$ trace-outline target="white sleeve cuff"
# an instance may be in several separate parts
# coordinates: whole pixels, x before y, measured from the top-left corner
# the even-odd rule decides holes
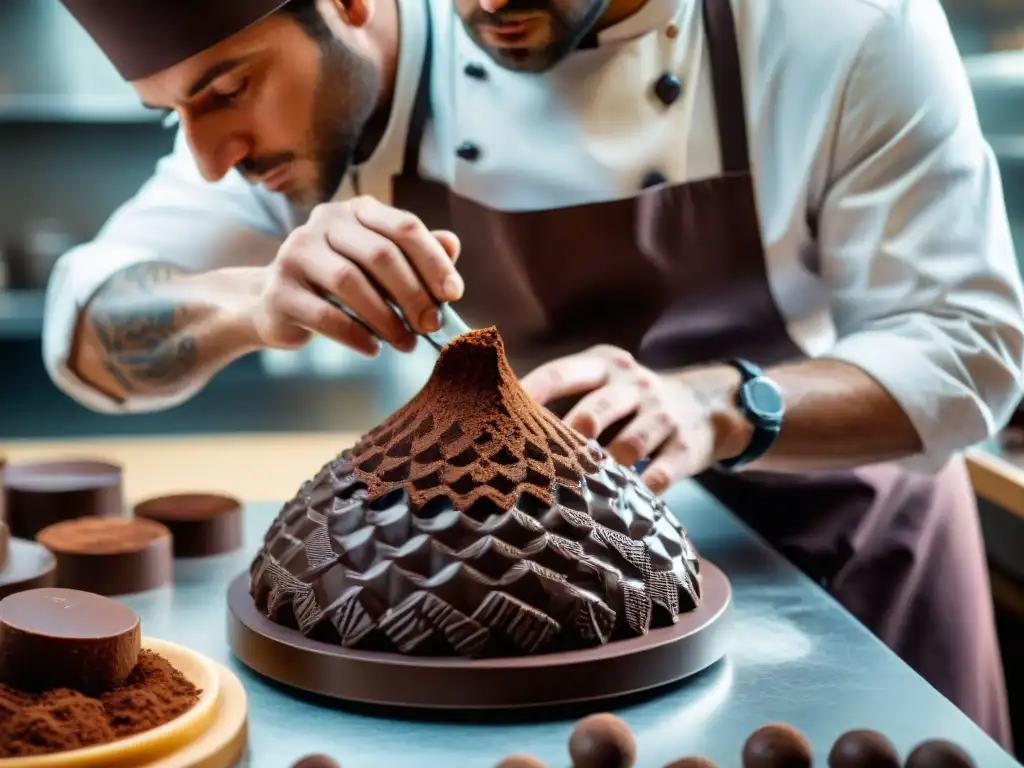
[[[951,352],[947,352],[948,360],[936,361],[937,348],[929,338],[917,339],[883,330],[858,332],[840,339],[831,351],[822,357],[841,360],[862,369],[890,393],[906,413],[918,433],[924,448],[923,452],[896,463],[910,471],[923,474],[933,474],[945,467],[954,456],[966,449],[989,438],[999,426],[999,416],[991,412],[975,390],[952,372],[963,373],[962,364]]]
[[[134,264],[157,260],[148,249],[107,242],[100,244],[85,244],[69,251],[57,261],[49,279],[46,295],[42,347],[44,364],[52,380],[58,388],[91,410],[110,414],[155,411],[171,408],[190,397],[202,386],[202,382],[171,397],[156,397],[140,396],[121,401],[114,399],[90,386],[71,371],[70,362],[79,314],[100,287],[117,273]]]

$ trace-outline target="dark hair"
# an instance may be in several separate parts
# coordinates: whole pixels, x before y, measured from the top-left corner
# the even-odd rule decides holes
[[[292,0],[281,8],[280,12],[293,18],[298,25],[314,40],[321,43],[330,39],[332,34],[326,22],[317,7],[317,0]]]

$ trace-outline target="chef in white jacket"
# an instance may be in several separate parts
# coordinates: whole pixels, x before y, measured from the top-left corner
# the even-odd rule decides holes
[[[219,0],[198,4],[156,0],[63,0],[148,105],[176,112],[182,128],[174,151],[95,238],[61,258],[49,287],[44,348],[47,367],[58,386],[89,407],[114,414],[168,408],[191,396],[228,362],[258,349],[296,349],[317,334],[371,355],[384,343],[403,351],[438,324],[433,302],[453,300],[470,324],[497,324],[526,387],[542,402],[578,398],[565,419],[592,437],[621,422],[608,447],[621,462],[652,458],[643,478],[659,492],[690,475],[742,517],[996,738],[1009,744],[1004,688],[976,511],[961,451],[1000,429],[1021,397],[1024,359],[1022,292],[995,161],[982,135],[963,68],[938,0],[455,0]],[[403,324],[381,295],[392,297],[411,327]]]

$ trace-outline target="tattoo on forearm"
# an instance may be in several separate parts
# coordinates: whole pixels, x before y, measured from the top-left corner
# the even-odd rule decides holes
[[[127,393],[135,393],[158,390],[175,383],[192,373],[199,363],[199,352],[196,337],[189,327],[195,319],[195,312],[179,298],[164,292],[168,283],[185,273],[168,264],[145,263],[130,267],[117,275],[96,295],[90,308],[89,320],[106,353],[105,368]]]

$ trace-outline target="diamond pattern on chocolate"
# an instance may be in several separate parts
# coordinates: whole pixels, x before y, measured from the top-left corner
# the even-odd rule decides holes
[[[699,559],[683,528],[630,468],[623,467],[528,397],[510,370],[498,334],[490,329],[461,336],[445,348],[428,383],[407,405],[321,469],[280,512],[251,568],[251,592],[258,609],[271,619],[323,640],[351,648],[434,656],[497,657],[590,647],[669,625],[700,603]]]

